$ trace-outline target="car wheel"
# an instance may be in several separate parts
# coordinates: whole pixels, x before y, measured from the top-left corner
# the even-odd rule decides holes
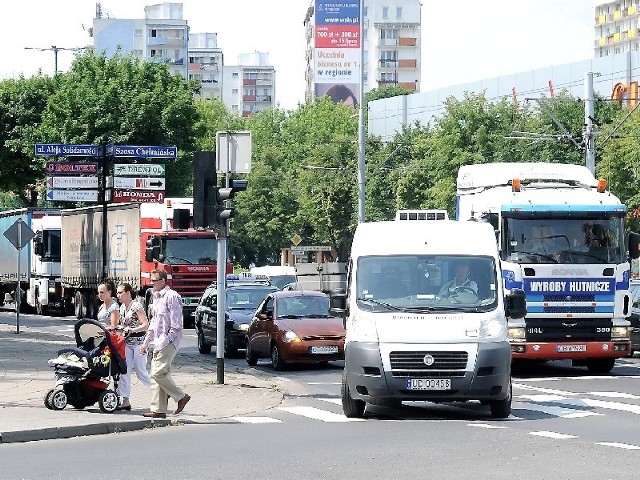
[[[615,362],[615,358],[605,358],[603,359],[589,359],[587,362],[587,366],[589,373],[596,374],[605,374],[610,372],[614,366]]]
[[[362,418],[364,415],[366,404],[363,400],[353,399],[350,394],[350,390],[347,381],[346,366],[342,376],[341,393],[343,412],[347,418]]]
[[[198,349],[199,353],[204,354],[209,354],[211,353],[212,345],[206,342],[204,335],[201,328],[197,328],[197,335]]]
[[[68,402],[68,398],[66,392],[63,390],[55,390],[50,396],[50,403],[53,410],[63,410],[67,406]]]
[[[285,361],[281,358],[281,353],[276,343],[274,341],[271,348],[271,358],[273,369],[277,371],[283,370],[285,367]]]
[[[118,396],[113,390],[108,389],[101,392],[98,400],[99,406],[102,412],[107,413],[111,413],[115,411],[118,406],[119,401]]]
[[[501,400],[490,401],[490,410],[492,418],[498,418],[502,419],[506,418],[510,415],[511,411],[512,397],[512,387],[511,382],[509,382],[508,393],[507,397],[505,399]]]
[[[245,352],[245,356],[247,364],[251,366],[256,366],[258,362],[258,355],[254,353],[251,347],[249,340],[247,340],[247,343]]]

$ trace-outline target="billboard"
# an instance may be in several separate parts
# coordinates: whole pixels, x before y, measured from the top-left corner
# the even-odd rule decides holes
[[[330,96],[333,101],[355,106],[360,102],[359,95],[361,76],[361,40],[362,24],[360,16],[362,0],[333,1],[327,0],[315,0],[314,52],[314,92],[316,97],[326,95]]]

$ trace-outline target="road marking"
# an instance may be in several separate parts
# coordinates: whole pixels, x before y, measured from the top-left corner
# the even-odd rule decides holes
[[[562,406],[546,405],[542,405],[534,403],[530,403],[526,402],[520,407],[519,405],[512,408],[515,410],[520,410],[535,411],[562,418],[580,418],[590,416],[595,416],[602,415],[601,413],[584,410],[577,410],[574,408],[566,408]]]
[[[614,442],[596,442],[596,445],[608,446],[616,448],[619,448],[631,450],[640,450],[640,446],[633,445]]]
[[[577,436],[573,435],[563,434],[555,432],[547,431],[539,431],[535,432],[529,432],[530,435],[538,436],[557,439],[567,439],[578,438]]]
[[[588,392],[588,395],[590,395],[611,398],[615,398],[636,399],[640,399],[640,396],[621,392]]]
[[[341,382],[307,382],[307,385],[341,385]]]
[[[274,418],[268,417],[230,417],[240,423],[254,424],[277,423],[283,423],[282,421]]]
[[[467,424],[467,426],[472,427],[482,428],[491,429],[505,429],[510,428],[505,426],[500,426],[488,424]]]
[[[358,418],[348,418],[342,414],[338,414],[312,407],[299,406],[301,407],[279,407],[279,409],[293,414],[303,416],[309,418],[331,423],[349,422],[360,421],[364,421],[364,419]]]

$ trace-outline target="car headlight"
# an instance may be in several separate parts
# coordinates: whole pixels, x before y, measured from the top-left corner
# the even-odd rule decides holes
[[[612,340],[618,340],[625,339],[623,340],[629,339],[630,335],[630,327],[624,326],[614,326],[613,328],[612,326],[611,334]]]
[[[234,326],[234,330],[242,331],[246,332],[248,330],[249,326],[248,324],[244,323],[235,323]]]
[[[526,338],[526,331],[524,327],[509,327],[508,330],[508,336],[509,340],[525,340]]]
[[[482,319],[479,332],[479,338],[493,339],[506,338],[507,333],[506,322],[503,320],[495,317],[493,318]]]
[[[287,343],[297,342],[301,341],[299,337],[292,331],[288,330],[286,331],[285,331],[282,337],[283,341]]]

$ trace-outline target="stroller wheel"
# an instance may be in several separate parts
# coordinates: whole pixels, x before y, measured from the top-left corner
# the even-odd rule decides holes
[[[99,400],[98,400],[101,411],[105,413],[111,413],[115,411],[118,405],[119,401],[118,396],[113,390],[107,389],[100,393]]]
[[[55,391],[55,389],[51,389],[45,394],[44,399],[44,405],[49,409],[53,409],[53,406],[51,402],[52,396]]]
[[[53,410],[61,410],[66,407],[68,402],[68,398],[66,392],[58,389],[53,391],[50,396],[50,403]]]

